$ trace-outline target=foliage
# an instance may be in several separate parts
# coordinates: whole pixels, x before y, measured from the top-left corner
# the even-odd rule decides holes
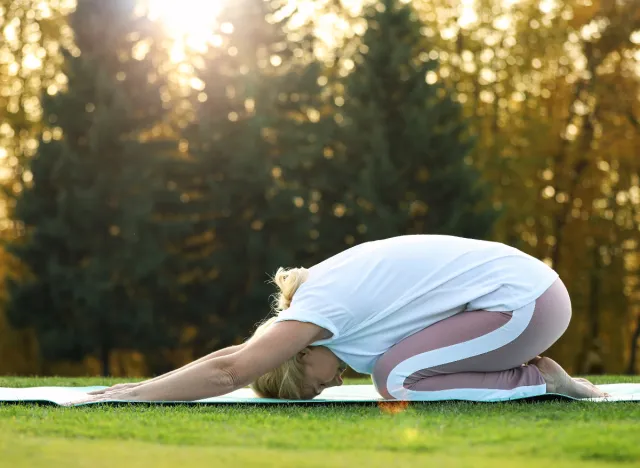
[[[146,349],[164,343],[171,330],[163,324],[163,287],[173,279],[163,274],[163,266],[167,261],[165,229],[154,220],[155,193],[163,189],[163,153],[168,151],[164,143],[139,142],[139,134],[162,118],[163,108],[158,88],[146,86],[154,70],[152,61],[122,60],[122,53],[132,49],[132,31],[139,35],[149,20],[132,17],[133,4],[125,0],[107,2],[84,0],[70,18],[78,49],[65,50],[65,73],[69,81],[68,89],[44,100],[44,119],[56,127],[44,132],[38,151],[28,164],[34,180],[18,195],[14,217],[24,227],[26,239],[12,243],[11,250],[31,271],[27,279],[10,282],[9,318],[19,327],[32,327],[36,330],[41,353],[50,358],[80,359],[89,354],[97,354],[103,362],[103,371],[108,375],[109,353],[116,348]]]
[[[0,242],[13,241],[18,234],[12,222],[13,197],[32,176],[25,164],[35,153],[38,143],[38,135],[42,128],[42,109],[40,99],[41,94],[62,88],[67,81],[60,68],[64,59],[59,51],[60,45],[71,45],[71,39],[67,25],[67,15],[73,8],[73,1],[61,1],[54,4],[37,0],[1,0],[0,8],[0,73],[0,181],[3,191],[0,201]],[[33,335],[29,330],[20,331],[12,329],[5,318],[6,290],[4,279],[8,276],[23,277],[26,268],[2,248],[0,256],[0,304],[0,371],[20,373],[35,373],[39,368],[36,345]],[[4,192],[9,192],[9,197],[4,196]]]
[[[589,371],[586,355],[605,363],[608,372],[619,372],[635,367],[628,359],[639,343],[630,337],[638,327],[637,256],[640,217],[636,208],[640,200],[637,158],[638,133],[638,89],[637,58],[640,8],[636,2],[571,2],[553,3],[529,1],[497,5],[488,1],[479,2],[475,11],[458,4],[437,1],[417,3],[424,26],[425,41],[436,44],[434,53],[442,62],[437,79],[456,87],[457,97],[474,123],[473,130],[479,141],[471,156],[493,188],[493,203],[505,213],[492,233],[494,239],[514,245],[549,263],[558,271],[569,288],[574,302],[574,319],[568,332],[553,349],[555,356],[569,367]],[[451,14],[459,6],[459,15]]]
[[[438,83],[431,82],[439,63],[428,58],[428,44],[424,44],[421,32],[422,25],[412,7],[395,0],[386,0],[364,11],[368,27],[360,42],[357,53],[349,59],[355,68],[343,81],[343,94],[337,97],[334,112],[342,121],[334,145],[336,166],[327,191],[340,199],[341,205],[334,205],[334,212],[338,217],[341,206],[346,218],[340,227],[332,226],[337,231],[348,234],[352,243],[404,234],[445,234],[476,238],[486,238],[496,217],[494,209],[486,204],[488,191],[477,170],[470,165],[469,155],[474,145],[469,129],[469,122],[463,117],[461,104],[452,99],[450,90]]]
[[[48,224],[56,205],[64,206],[71,224],[51,225],[56,243],[41,244],[27,262],[31,267],[64,256],[67,292],[98,298],[116,284],[129,284],[132,289],[109,296],[131,318],[147,307],[148,317],[163,317],[161,326],[183,349],[173,359],[242,340],[268,311],[268,277],[278,266],[307,266],[360,241],[409,232],[441,232],[487,238],[508,243],[548,262],[560,273],[572,296],[575,314],[570,328],[551,353],[569,369],[585,372],[638,372],[640,350],[640,175],[638,170],[640,5],[636,2],[552,2],[430,1],[296,2],[230,1],[211,40],[216,45],[173,64],[165,59],[173,45],[159,37],[160,28],[145,21],[115,21],[107,33],[102,23],[76,38],[81,49],[91,42],[110,59],[84,67],[86,85],[79,88],[71,71],[91,53],[76,57],[66,16],[70,2],[3,1],[0,75],[0,149],[8,194],[27,199],[37,192],[43,210],[14,215]],[[71,130],[87,134],[89,122],[104,136],[114,137],[95,154],[110,154],[91,169],[71,157],[94,153],[60,138]],[[75,195],[60,202],[57,196],[71,184],[98,187],[97,169],[109,180],[92,203]],[[16,231],[11,197],[2,233],[17,249],[29,246],[25,231]],[[95,274],[106,287],[99,293],[87,288],[92,283],[69,255],[90,257],[97,261]],[[92,102],[91,87],[120,98],[107,107]],[[130,120],[111,119],[118,107],[149,111]],[[0,342],[34,343],[4,326]],[[95,211],[90,206],[105,206],[107,197],[126,195],[131,202]],[[49,313],[48,303],[15,311],[25,320],[30,313]],[[38,187],[38,179],[64,160],[64,170]],[[4,267],[20,280],[24,269],[7,257]],[[178,154],[160,141],[165,137],[180,141]],[[65,237],[81,240],[82,251],[70,249]],[[145,239],[136,244],[126,233],[134,230]],[[38,95],[46,89],[44,121]],[[119,281],[104,280],[107,272],[119,272]],[[41,67],[30,68],[31,56],[39,57]],[[133,69],[140,70],[139,82],[130,81]],[[69,79],[70,93],[58,94]],[[49,114],[68,121],[48,122]],[[38,133],[47,144],[38,150]],[[166,361],[165,353],[148,354]]]
[[[295,113],[300,113],[305,103],[292,103],[288,98],[293,94],[314,96],[317,90],[315,65],[299,62],[294,55],[294,47],[301,47],[288,41],[280,25],[266,21],[268,5],[260,0],[247,0],[239,4],[235,3],[222,13],[220,21],[226,23],[220,48],[210,49],[200,58],[204,66],[197,70],[195,77],[203,83],[203,91],[192,96],[193,122],[180,132],[184,157],[172,167],[172,188],[180,194],[181,204],[162,204],[163,216],[190,225],[190,234],[174,247],[180,276],[183,315],[200,318],[192,323],[195,334],[191,337],[190,344],[198,354],[242,340],[269,311],[268,296],[274,291],[266,282],[279,266],[290,264],[300,259],[295,250],[304,251],[305,219],[298,215],[292,201],[295,191],[280,180],[281,164],[294,152],[301,157],[307,149],[305,125],[296,121]]]

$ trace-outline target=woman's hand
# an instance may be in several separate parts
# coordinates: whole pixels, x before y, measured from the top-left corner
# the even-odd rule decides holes
[[[136,396],[133,390],[137,384],[120,384],[100,391],[103,393],[97,394],[93,392],[86,394],[88,395],[77,400],[71,401],[63,404],[63,406],[72,406],[80,404],[92,403],[110,401],[136,401]],[[134,387],[124,388],[127,385],[134,385]],[[120,388],[116,389],[114,388],[120,386]]]
[[[143,384],[145,382],[140,382],[136,383],[128,383],[118,384],[102,389],[94,391],[88,393],[88,395],[102,395],[108,392],[118,391],[123,390],[134,388]]]

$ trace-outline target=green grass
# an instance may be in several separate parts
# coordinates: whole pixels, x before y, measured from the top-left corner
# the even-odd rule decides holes
[[[181,406],[157,407],[145,405],[121,406],[99,406],[75,408],[28,405],[0,405],[0,467],[173,467],[255,466],[278,467],[349,467],[364,466],[394,468],[406,466],[520,468],[547,466],[552,467],[640,466],[640,403],[597,403],[552,401],[533,403],[478,404],[461,402],[412,404],[403,409],[394,406],[392,411],[376,406]],[[118,381],[92,378],[0,378],[0,386],[101,385]],[[593,378],[598,383],[640,381],[622,377]]]

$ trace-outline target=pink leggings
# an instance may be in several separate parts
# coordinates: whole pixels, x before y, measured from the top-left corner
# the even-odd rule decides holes
[[[387,399],[412,400],[452,400],[493,401],[510,400],[546,394],[546,385],[537,367],[524,364],[546,350],[561,337],[568,327],[571,316],[571,305],[569,295],[562,281],[559,279],[535,301],[513,312],[465,311],[430,326],[396,344],[380,357],[375,366],[372,377],[378,392]]]

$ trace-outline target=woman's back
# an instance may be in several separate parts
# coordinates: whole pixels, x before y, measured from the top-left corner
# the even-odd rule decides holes
[[[295,294],[290,309],[281,313],[281,318],[313,322],[333,332],[333,337],[318,343],[328,347],[359,372],[369,372],[378,356],[399,341],[429,325],[466,310],[512,311],[533,301],[557,279],[557,274],[542,262],[504,244],[448,236],[428,235],[398,237],[361,244],[336,255],[309,269],[309,277]]]

